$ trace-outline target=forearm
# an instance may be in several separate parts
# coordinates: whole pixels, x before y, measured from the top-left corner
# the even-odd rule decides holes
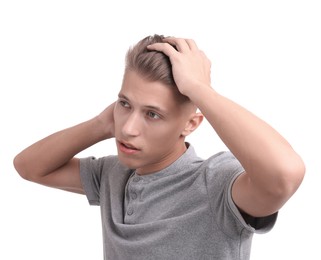
[[[97,118],[95,118],[55,133],[35,143],[17,155],[14,160],[14,164],[19,174],[28,179],[42,177],[54,171],[64,165],[78,153],[96,143],[104,139],[108,138],[108,134],[104,133],[103,126]]]

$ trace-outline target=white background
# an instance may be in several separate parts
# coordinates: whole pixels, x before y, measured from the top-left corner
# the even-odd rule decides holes
[[[303,184],[281,211],[275,228],[268,234],[254,236],[251,259],[281,259],[321,259],[320,246],[320,172],[320,130],[321,43],[321,9],[317,0],[225,1],[138,1],[125,0],[109,1],[34,1],[0,1],[0,124],[0,260],[30,259],[34,260],[69,259],[102,259],[102,243],[99,207],[89,207],[84,196],[48,188],[22,180],[14,170],[12,160],[17,153],[30,144],[54,132],[94,117],[116,98],[122,79],[124,57],[128,47],[147,35],[155,33],[195,39],[199,46],[212,61],[212,83],[216,90],[244,106],[268,122],[287,138],[306,163],[307,171]],[[205,158],[225,148],[206,121],[190,138],[199,155]],[[83,151],[80,156],[94,155],[98,157],[116,152],[113,140],[108,140]]]

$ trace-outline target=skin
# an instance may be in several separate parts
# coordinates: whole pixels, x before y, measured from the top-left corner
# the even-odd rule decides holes
[[[139,174],[151,174],[165,167],[174,161],[185,151],[184,138],[196,129],[202,120],[204,115],[218,135],[240,162],[246,171],[235,180],[232,189],[232,197],[235,203],[242,212],[254,217],[258,217],[270,215],[278,211],[295,192],[301,183],[305,173],[305,167],[303,161],[290,145],[276,130],[244,108],[218,93],[211,87],[210,74],[211,62],[192,39],[165,38],[163,43],[158,43],[148,46],[149,49],[162,52],[168,56],[172,64],[173,75],[179,91],[190,99],[192,103],[188,105],[175,102],[175,96],[168,87],[158,82],[149,82],[132,71],[126,72],[118,100],[109,106],[96,117],[80,124],[56,133],[43,139],[27,148],[15,157],[14,164],[20,175],[24,178],[41,184],[74,192],[83,193],[79,175],[79,159],[75,158],[76,154],[90,146],[103,140],[115,137],[120,159],[123,163],[133,168],[137,168]],[[195,106],[200,110],[201,114],[195,113]],[[50,156],[46,151],[51,150]]]
[[[119,98],[114,108],[115,135],[118,151],[118,155],[121,162],[129,167],[136,170],[138,174],[149,174],[161,170],[176,160],[185,152],[186,148],[184,141],[185,137],[193,131],[199,124],[202,120],[203,116],[195,113],[194,107],[187,103],[181,104],[176,101],[175,94],[172,89],[159,82],[149,82],[133,71],[128,71],[125,75],[122,87],[119,94]],[[136,149],[126,149],[124,142],[127,146],[138,148]]]
[[[180,92],[189,97],[200,110],[210,123],[215,131],[244,167],[245,172],[237,178],[232,188],[232,197],[235,203],[241,211],[255,217],[268,216],[279,210],[294,193],[302,182],[305,172],[305,165],[300,157],[280,134],[265,122],[241,106],[221,95],[211,88],[210,77],[210,62],[203,52],[199,49],[194,41],[189,39],[166,38],[164,43],[158,43],[148,47],[152,50],[161,51],[168,55],[172,63],[174,78]],[[177,51],[172,46],[176,46]]]

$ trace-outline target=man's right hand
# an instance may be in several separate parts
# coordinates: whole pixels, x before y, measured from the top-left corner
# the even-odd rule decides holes
[[[113,138],[115,135],[114,117],[113,115],[115,104],[117,102],[114,102],[101,112],[97,117],[98,121],[102,124],[105,134],[105,139]]]

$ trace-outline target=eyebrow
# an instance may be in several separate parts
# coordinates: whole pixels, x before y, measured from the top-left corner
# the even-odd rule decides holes
[[[168,113],[168,112],[161,108],[157,106],[150,105],[146,105],[143,107],[157,111],[165,115],[169,114]],[[122,98],[128,101],[130,101],[130,99],[125,95],[121,93],[119,93],[118,96],[120,98]]]

